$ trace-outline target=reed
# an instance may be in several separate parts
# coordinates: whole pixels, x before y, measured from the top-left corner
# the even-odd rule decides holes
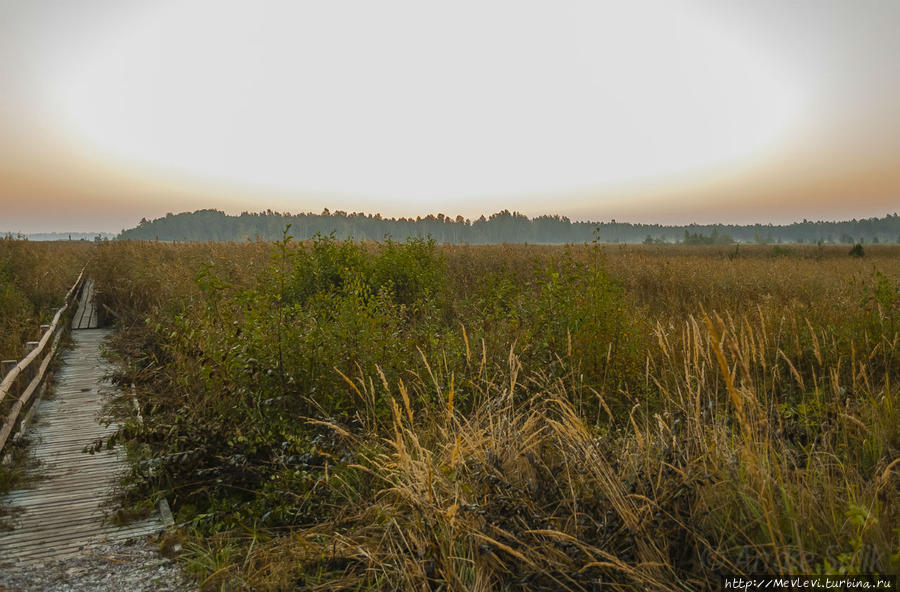
[[[436,589],[459,590],[718,589],[720,573],[891,573],[899,568],[900,340],[900,251],[890,246],[869,249],[863,262],[838,249],[797,247],[777,258],[768,248],[607,247],[457,246],[340,243],[322,239],[302,244],[109,244],[98,249],[94,270],[105,302],[119,314],[123,380],[137,383],[145,404],[143,426],[130,423],[120,434],[140,460],[131,476],[131,499],[167,493],[190,542],[184,559],[207,589]]]

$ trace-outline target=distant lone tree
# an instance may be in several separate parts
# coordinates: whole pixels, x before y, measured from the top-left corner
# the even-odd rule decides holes
[[[864,249],[861,243],[858,243],[853,246],[849,252],[850,257],[863,258],[865,255]]]

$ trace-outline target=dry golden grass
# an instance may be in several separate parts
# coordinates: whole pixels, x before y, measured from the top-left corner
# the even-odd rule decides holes
[[[62,303],[66,293],[89,258],[93,244],[84,242],[36,242],[0,237],[0,359],[17,359],[23,354],[25,342],[38,339],[40,324],[49,322],[56,310]]]
[[[601,586],[616,590],[718,589],[721,573],[895,573],[900,564],[900,263],[898,247],[868,247],[864,260],[848,258],[844,248],[790,247],[791,254],[776,256],[771,247],[599,247],[603,268],[622,288],[621,311],[632,334],[632,350],[597,349],[573,326],[548,360],[535,355],[543,322],[555,320],[528,308],[548,274],[567,260],[598,265],[595,247],[443,247],[451,324],[456,353],[423,348],[407,359],[400,379],[346,365],[336,368],[337,383],[357,404],[349,416],[298,418],[296,431],[326,432],[336,442],[309,495],[328,493],[313,522],[285,530],[251,527],[229,530],[192,547],[188,558],[206,589],[309,590],[591,590]],[[255,271],[273,261],[261,245],[131,245],[110,245],[98,260],[108,295],[134,327],[193,315],[202,296],[191,280],[203,261],[227,268],[230,281],[254,287]],[[588,382],[587,368],[613,368],[623,379]],[[483,295],[506,289],[512,301],[496,303]],[[188,349],[197,375],[186,378],[199,384],[203,363]],[[146,334],[137,358],[161,342]],[[604,364],[591,364],[587,356],[606,356]],[[190,405],[190,387],[176,392]]]

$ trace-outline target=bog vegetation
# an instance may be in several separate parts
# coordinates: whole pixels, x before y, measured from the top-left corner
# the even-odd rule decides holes
[[[65,295],[92,251],[91,242],[62,242],[54,243],[26,241],[0,237],[0,359],[18,359],[23,355],[25,342],[38,339],[40,324],[49,322],[56,311],[63,303]]]
[[[181,528],[182,560],[204,590],[593,590],[719,589],[721,573],[897,573],[900,560],[900,247],[867,244],[864,259],[849,257],[846,247],[696,246],[438,246],[426,239],[376,243],[340,242],[324,236],[298,243],[285,234],[278,243],[213,244],[109,243],[96,246],[91,267],[103,303],[117,313],[115,351],[124,365],[119,381],[136,386],[143,422],[127,414],[116,440],[128,444],[134,462],[128,495],[136,507],[166,495]]]
[[[378,243],[339,242],[325,236],[300,244],[285,235],[279,243],[217,244],[110,243],[98,247],[92,273],[120,325],[117,347],[142,402],[143,426],[131,419],[119,435],[138,459],[130,481],[135,502],[166,494],[188,539],[186,563],[206,589],[308,589],[585,590],[603,583],[614,589],[716,588],[719,573],[818,573],[895,572],[900,564],[900,259],[897,247],[869,247],[865,259],[852,259],[844,247],[547,247],[529,246],[439,247],[426,239]]]
[[[7,361],[20,360],[26,353],[26,342],[38,340],[41,336],[40,325],[50,322],[57,309],[63,305],[65,294],[74,282],[92,251],[92,245],[86,242],[44,243],[0,238],[0,360]],[[0,493],[4,493],[21,481],[23,451],[10,445],[4,449],[3,455],[16,462],[0,462]],[[13,397],[6,397],[0,404],[0,425],[5,421],[13,403]],[[0,517],[4,509],[0,506]]]

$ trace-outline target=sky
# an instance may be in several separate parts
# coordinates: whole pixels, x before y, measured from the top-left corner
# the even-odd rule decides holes
[[[764,222],[880,216],[900,209],[900,1],[893,0],[834,0],[487,1],[267,1],[0,0],[0,232],[115,231],[167,213],[214,207],[228,212],[345,210],[408,216],[440,213],[473,217],[509,208],[529,215],[560,214],[576,219],[671,223]]]

